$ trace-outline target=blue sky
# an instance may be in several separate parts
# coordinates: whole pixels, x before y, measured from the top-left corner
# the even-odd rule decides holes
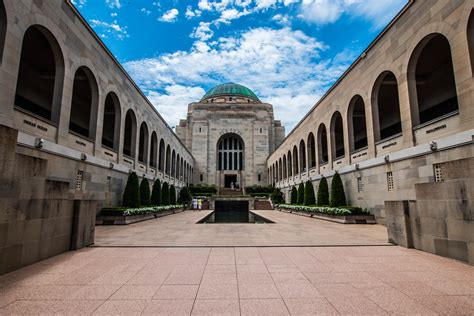
[[[193,1],[175,0],[158,1],[148,0],[74,0],[72,1],[171,126],[175,126],[181,118],[185,118],[188,103],[199,100],[205,91],[218,84],[231,81],[246,85],[264,101],[274,105],[276,119],[281,119],[288,133],[343,72],[360,54],[405,4],[407,0],[200,0]]]

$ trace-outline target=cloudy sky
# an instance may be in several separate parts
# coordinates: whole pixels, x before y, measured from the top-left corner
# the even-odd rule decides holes
[[[200,100],[206,91],[216,85],[230,81],[242,84],[253,90],[261,100],[274,105],[276,118],[281,119],[289,132],[295,125],[368,45],[405,4],[407,0],[186,0],[72,0],[76,6],[171,126],[175,126],[181,118],[185,118],[188,103]]]

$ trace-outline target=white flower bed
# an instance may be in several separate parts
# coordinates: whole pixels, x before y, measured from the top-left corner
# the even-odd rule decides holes
[[[184,206],[182,205],[169,205],[165,206],[156,206],[152,207],[132,208],[126,209],[123,213],[124,216],[141,215],[159,213],[165,211],[169,211],[182,208]]]
[[[280,204],[276,207],[283,209],[301,212],[312,213],[316,213],[330,215],[344,216],[345,215],[352,215],[352,211],[342,208],[330,207],[310,206],[294,205]]]

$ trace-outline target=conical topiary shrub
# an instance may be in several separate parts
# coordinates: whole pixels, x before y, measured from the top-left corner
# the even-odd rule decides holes
[[[176,205],[176,190],[174,185],[172,185],[170,186],[169,201],[170,201],[169,204],[174,205]]]
[[[292,205],[298,204],[297,203],[297,190],[295,186],[293,186],[291,190],[291,201],[290,201]]]
[[[304,183],[300,183],[298,187],[297,194],[297,204],[299,205],[303,205],[304,203]]]
[[[337,174],[337,171],[333,177],[331,185],[331,195],[330,206],[333,207],[346,206],[347,204],[346,198],[343,185],[342,180],[338,172]]]
[[[133,172],[129,174],[126,186],[124,191],[122,204],[124,207],[137,208],[140,206],[140,196],[139,181],[137,176],[135,172]]]
[[[308,180],[305,184],[304,201],[304,205],[314,205],[316,204],[314,190],[312,182]]]
[[[186,186],[180,190],[178,198],[178,202],[179,204],[183,204],[185,206],[189,205],[192,199],[192,197],[188,187]]]
[[[158,179],[154,182],[151,197],[151,205],[153,205],[157,206],[161,205],[161,183],[159,179]]]
[[[320,181],[318,188],[317,199],[317,205],[320,206],[328,206],[329,204],[329,191],[328,186],[327,179],[323,176]]]
[[[284,196],[282,192],[279,188],[275,188],[271,195],[271,199],[274,204],[280,204],[284,203]]]
[[[164,182],[162,186],[161,194],[162,193],[161,205],[170,205],[170,196],[169,187],[168,183]]]
[[[144,207],[150,205],[150,189],[148,180],[145,178],[143,178],[141,183],[140,186],[140,206]]]

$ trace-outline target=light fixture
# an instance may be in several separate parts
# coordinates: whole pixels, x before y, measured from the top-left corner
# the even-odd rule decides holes
[[[81,160],[83,161],[87,160],[87,155],[85,153],[81,153]]]
[[[438,150],[438,146],[436,141],[431,141],[430,143],[430,147],[431,151],[436,151]]]
[[[385,155],[384,158],[385,162],[388,163],[390,162],[390,158],[389,155]]]
[[[35,147],[39,149],[42,149],[43,148],[44,140],[45,139],[40,138],[36,138],[35,141]]]

